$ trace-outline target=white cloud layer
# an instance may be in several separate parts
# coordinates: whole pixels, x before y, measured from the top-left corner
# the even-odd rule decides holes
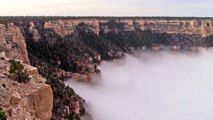
[[[94,116],[94,120],[212,120],[213,116],[212,112],[213,108],[213,78],[212,70],[213,71],[213,50],[204,51],[197,55],[182,54],[163,52],[159,54],[153,53],[137,53],[137,57],[128,55],[123,61],[117,62],[103,62],[101,67],[102,73],[102,79],[100,84],[94,85],[82,84],[71,81],[66,82],[90,104],[92,107],[92,115]]]
[[[213,2],[210,0],[172,0],[115,0],[0,0],[1,4],[0,5],[0,15],[9,15],[7,16],[14,15],[50,15],[55,16],[53,15],[66,16],[206,16],[213,17]]]

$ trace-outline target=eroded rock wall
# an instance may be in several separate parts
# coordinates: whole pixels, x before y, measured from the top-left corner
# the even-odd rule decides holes
[[[49,21],[44,24],[44,28],[47,29],[53,29],[55,33],[57,33],[59,36],[64,37],[71,34],[76,30],[76,26],[80,24],[81,23],[83,23],[89,26],[89,27],[94,33],[99,34],[99,29],[100,31],[99,25],[99,21],[94,19],[95,20],[90,19],[92,20],[84,20],[78,19],[80,20],[55,20]]]
[[[123,30],[126,31],[133,31],[137,29],[155,31],[161,33],[166,33],[173,34],[171,33],[182,34],[197,34],[203,36],[201,37],[206,37],[212,35],[213,35],[213,28],[212,23],[213,25],[213,20],[211,19],[167,19],[142,19],[144,18],[136,19],[124,19],[120,18],[122,19],[113,19],[118,23],[124,23],[125,25]],[[59,35],[59,36],[64,37],[71,34],[75,31],[77,25],[81,23],[87,24],[92,31],[98,35],[101,30],[107,32],[111,31],[110,26],[103,24],[110,21],[110,19],[97,19],[93,18],[95,19],[84,19],[56,20],[52,20],[48,21],[44,24],[44,28],[47,29],[53,29],[53,31]]]
[[[144,30],[149,30],[156,31],[162,33],[168,33],[185,34],[198,34],[202,36],[203,37],[205,37],[213,34],[213,29],[212,25],[213,21],[210,19],[206,19],[202,20],[198,19],[199,20],[194,19],[192,20],[139,20],[133,21],[137,24],[139,24],[141,29]]]

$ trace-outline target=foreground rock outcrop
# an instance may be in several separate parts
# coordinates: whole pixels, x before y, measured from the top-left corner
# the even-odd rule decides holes
[[[23,63],[22,63],[26,69],[27,73],[29,73],[31,81],[27,83],[19,83],[10,77],[10,75],[9,70],[10,66],[6,58],[7,57],[1,57],[0,60],[0,89],[0,106],[5,110],[7,114],[7,118],[10,120],[15,120],[13,119],[20,120],[26,119],[29,120],[38,119],[45,120],[49,120],[51,119],[53,104],[53,97],[52,90],[50,86],[44,83],[45,79],[39,75],[37,70],[36,68]]]
[[[30,65],[29,64],[28,52],[27,51],[25,39],[19,27],[16,26],[12,23],[8,23],[7,25],[3,24],[0,24],[0,90],[0,106],[6,113],[7,119],[12,120],[25,120],[23,119],[32,120],[36,119],[41,120],[50,120],[52,116],[53,100],[53,94],[51,86],[46,84],[46,79],[41,76],[36,68]],[[29,76],[30,81],[26,83],[20,83],[13,78],[9,72],[10,68],[10,64],[7,60],[14,59],[24,66],[25,71]]]

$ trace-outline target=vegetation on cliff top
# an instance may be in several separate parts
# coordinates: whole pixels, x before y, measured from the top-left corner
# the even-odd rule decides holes
[[[30,80],[29,76],[24,68],[24,67],[20,62],[13,59],[11,59],[8,61],[10,65],[10,71],[9,69],[10,77],[11,77],[15,80],[19,81],[17,82],[21,82],[25,83],[29,81]]]

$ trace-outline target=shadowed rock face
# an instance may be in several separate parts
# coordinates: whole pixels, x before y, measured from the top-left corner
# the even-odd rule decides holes
[[[41,37],[39,33],[38,32],[38,31],[35,27],[35,26],[33,22],[30,22],[29,25],[30,25],[29,29],[29,33],[33,34],[32,35],[32,37],[34,41],[38,41]]]
[[[212,25],[213,21],[212,19],[193,19],[189,20],[173,19],[168,19],[170,20],[164,19],[142,19],[144,18],[138,19],[124,19],[120,18],[122,19],[115,19],[114,21],[118,23],[123,23],[124,25],[124,31],[133,31],[137,29],[144,30],[148,30],[155,31],[161,33],[166,33],[173,34],[171,33],[182,34],[197,34],[203,36],[201,37],[206,37],[212,35],[213,33],[213,29]],[[91,30],[98,35],[100,31],[104,31],[106,33],[113,30],[106,23],[110,21],[109,19],[104,19],[100,20],[93,18],[95,19],[86,19],[66,20],[52,20],[45,22],[44,27],[46,29],[53,29],[53,31],[59,35],[59,36],[64,37],[71,34],[76,30],[76,26],[81,23],[87,24],[88,25],[90,30]]]

